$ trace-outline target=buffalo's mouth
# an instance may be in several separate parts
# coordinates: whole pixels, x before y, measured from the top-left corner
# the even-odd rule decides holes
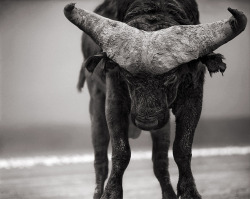
[[[150,130],[154,129],[158,127],[158,122],[159,124],[158,120],[152,120],[154,121],[147,120],[143,121],[136,119],[135,120],[135,125],[141,129],[144,130]]]
[[[157,117],[150,117],[144,118],[138,117],[138,116],[133,118],[133,116],[132,115],[132,120],[136,126],[142,130],[148,130],[146,131],[152,130],[156,130],[162,128],[167,122],[169,118],[170,117],[166,114],[163,114]]]

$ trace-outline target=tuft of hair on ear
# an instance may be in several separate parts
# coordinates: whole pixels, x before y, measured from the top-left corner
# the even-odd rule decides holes
[[[109,72],[107,71],[112,70],[118,66],[120,66],[118,64],[111,59],[107,57],[105,60],[105,68],[104,66],[105,72]]]
[[[85,74],[85,64],[83,63],[80,71],[78,81],[77,88],[79,92],[81,92],[83,87],[84,87],[85,79],[86,79]]]
[[[222,76],[223,75],[226,69],[227,68],[225,63],[222,61],[225,59],[223,55],[218,53],[211,53],[209,54],[205,56],[204,56],[200,59],[202,63],[206,65],[208,71],[209,71],[211,78],[213,73],[221,72]]]

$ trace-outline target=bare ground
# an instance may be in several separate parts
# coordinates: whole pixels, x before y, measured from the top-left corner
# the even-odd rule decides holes
[[[22,169],[0,170],[0,199],[60,199],[88,199],[92,198],[94,187],[94,172],[92,164],[78,164],[74,165],[47,167],[41,166],[28,169]],[[250,155],[245,156],[223,156],[204,158],[193,158],[192,165],[198,189],[202,195],[204,199],[250,199]],[[129,166],[124,175],[124,199],[137,199],[142,198],[144,199],[161,198],[161,194],[159,185],[153,174],[152,168],[152,164],[150,160],[142,161],[131,161]],[[173,159],[170,159],[170,170],[173,187],[176,187],[178,176],[178,171]]]

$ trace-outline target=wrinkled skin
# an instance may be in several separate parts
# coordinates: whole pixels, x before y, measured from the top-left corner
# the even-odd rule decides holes
[[[202,108],[203,88],[205,69],[205,65],[211,74],[219,71],[223,73],[227,66],[222,62],[223,55],[212,53],[200,59],[181,66],[167,73],[155,76],[145,73],[133,75],[113,63],[103,55],[92,57],[94,55],[100,54],[101,50],[88,36],[83,34],[83,53],[85,58],[92,58],[81,69],[78,88],[82,88],[86,77],[90,94],[90,111],[92,126],[92,137],[95,154],[96,189],[94,195],[94,199],[122,199],[122,180],[123,174],[130,160],[131,153],[128,138],[133,132],[137,132],[141,129],[150,131],[153,144],[153,152],[152,159],[154,172],[161,186],[163,199],[200,199],[201,197],[197,190],[191,168],[192,146],[195,130],[199,120]],[[199,24],[199,19],[198,9],[195,0],[167,0],[163,1],[139,0],[120,1],[117,6],[115,0],[107,0],[94,11],[104,16],[125,22],[134,27],[148,31],[157,30],[179,24]],[[176,195],[172,187],[168,170],[168,152],[170,140],[170,134],[169,113],[171,109],[176,118],[176,135],[173,148],[174,158],[179,170],[179,178]],[[112,171],[104,191],[104,183],[108,175],[108,164],[107,151],[110,139],[112,146]],[[130,117],[135,126],[131,128]]]

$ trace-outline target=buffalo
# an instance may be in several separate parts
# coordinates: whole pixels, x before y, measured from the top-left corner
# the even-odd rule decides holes
[[[131,155],[129,143],[129,138],[137,138],[143,130],[150,131],[153,143],[152,156],[154,173],[161,186],[163,199],[201,199],[191,169],[192,145],[196,127],[200,117],[202,108],[204,76],[207,68],[210,74],[217,72],[223,73],[226,68],[222,54],[212,53],[217,48],[231,40],[238,35],[245,29],[247,21],[246,16],[241,12],[235,9],[227,8],[232,15],[229,19],[207,24],[200,24],[197,3],[193,0],[106,0],[92,12],[76,8],[73,3],[67,5],[64,9],[65,16],[74,24],[84,32],[82,39],[82,50],[86,61],[82,64],[78,85],[80,91],[86,79],[90,95],[90,111],[92,127],[92,136],[95,159],[94,164],[96,175],[96,186],[93,199],[118,199],[123,198],[122,180],[124,172],[129,163]],[[176,134],[173,146],[173,155],[179,170],[179,177],[176,194],[171,184],[168,168],[168,152],[170,141],[170,126],[169,121],[170,109],[176,117]],[[104,191],[104,183],[108,175],[108,159],[107,152],[110,139],[112,146],[112,170]]]

